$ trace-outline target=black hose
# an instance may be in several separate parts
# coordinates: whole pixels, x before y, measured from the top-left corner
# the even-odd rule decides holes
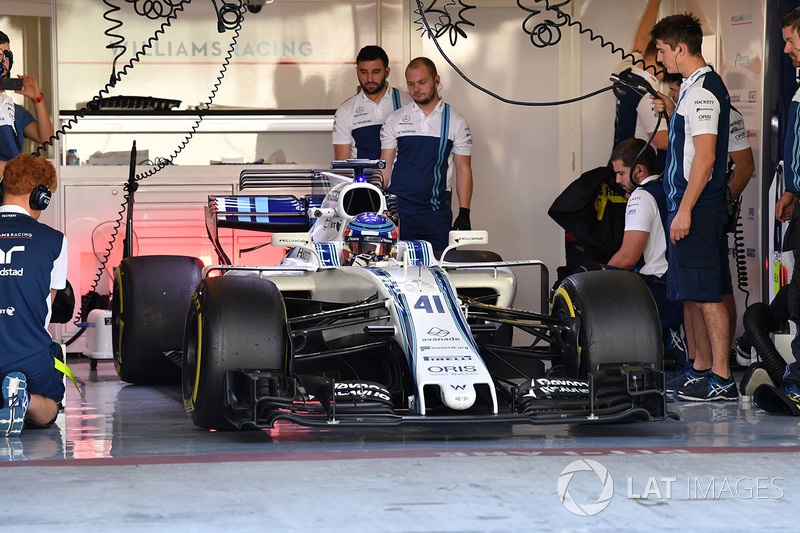
[[[758,301],[747,308],[743,316],[743,324],[747,340],[756,350],[773,381],[778,385],[782,382],[786,364],[768,334],[777,331],[780,327],[780,322],[768,305]]]

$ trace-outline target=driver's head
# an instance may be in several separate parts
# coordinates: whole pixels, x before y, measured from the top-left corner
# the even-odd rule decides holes
[[[346,265],[352,264],[356,257],[361,256],[367,257],[373,261],[380,261],[396,257],[398,234],[397,226],[386,216],[381,214],[368,212],[359,214],[348,222],[344,232],[344,257]]]

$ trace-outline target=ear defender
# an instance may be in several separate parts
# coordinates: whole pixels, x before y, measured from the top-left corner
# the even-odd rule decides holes
[[[52,192],[48,186],[44,184],[38,184],[31,193],[29,200],[30,207],[35,210],[42,211],[48,207],[52,196]],[[42,177],[46,179],[46,172],[42,163],[40,161],[40,166]]]
[[[29,201],[30,207],[35,210],[42,211],[48,207],[52,196],[52,193],[48,186],[43,184],[38,184],[31,193]]]

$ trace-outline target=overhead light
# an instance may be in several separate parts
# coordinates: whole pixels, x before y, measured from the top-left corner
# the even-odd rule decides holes
[[[263,6],[269,4],[273,3],[274,0],[245,0],[244,4],[251,13],[256,13],[260,12]]]

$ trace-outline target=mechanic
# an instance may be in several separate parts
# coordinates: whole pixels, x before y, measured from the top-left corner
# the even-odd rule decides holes
[[[385,119],[390,113],[411,102],[411,97],[407,92],[391,87],[387,80],[390,73],[389,60],[385,51],[380,46],[370,45],[362,48],[356,58],[356,72],[360,87],[358,93],[344,102],[336,111],[333,130],[334,159],[341,160],[350,158],[369,159],[378,159],[381,151],[380,130]]]
[[[684,323],[691,323],[687,328],[687,341],[696,348],[693,367],[688,369],[686,383],[675,391],[675,398],[694,401],[738,400],[738,390],[729,368],[731,341],[728,313],[721,296],[730,282],[726,233],[727,213],[724,202],[730,111],[728,92],[719,75],[706,63],[701,51],[703,34],[698,18],[689,13],[665,17],[652,28],[651,35],[656,43],[657,59],[669,73],[680,73],[684,78],[677,106],[666,97],[654,99],[655,111],[665,110],[670,117],[668,154],[664,183],[669,211],[668,296],[684,303]]]
[[[668,141],[666,120],[658,121],[658,115],[654,112],[652,101],[638,91],[624,85],[619,85],[613,90],[617,99],[614,129],[614,147],[630,138],[649,139],[658,124],[657,132],[651,143],[657,151],[657,165],[651,169],[663,173],[666,156],[666,150]],[[636,32],[633,50],[633,61],[626,61],[619,69],[620,74],[628,71],[641,77],[655,89],[659,89],[659,81],[653,73],[660,70],[656,62],[656,52],[655,43],[648,33],[656,21],[660,0],[648,0],[646,8]],[[643,61],[642,69],[636,65]]]
[[[667,335],[670,328],[679,328],[682,318],[682,305],[667,298],[666,284],[667,260],[667,236],[665,228],[667,216],[666,197],[660,175],[653,172],[656,162],[655,150],[642,139],[627,139],[615,147],[610,157],[615,173],[617,182],[629,195],[626,212],[624,237],[620,248],[607,263],[607,267],[635,271],[642,277],[653,295],[658,308],[662,329]],[[636,161],[637,156],[643,149],[642,156]]]
[[[783,148],[783,169],[785,191],[776,203],[775,209],[776,219],[781,222],[791,221],[787,236],[785,249],[793,249],[794,264],[789,287],[789,316],[792,321],[800,325],[800,251],[800,210],[796,209],[798,195],[800,197],[800,151],[793,149],[800,140],[800,87],[798,87],[790,104]],[[800,67],[800,8],[796,8],[781,18],[781,29],[784,42],[784,51],[790,58],[795,69]],[[794,401],[800,403],[800,339],[797,334],[791,343],[792,353],[796,361],[788,365],[779,389]]]
[[[365,266],[394,261],[397,253],[398,229],[388,216],[376,213],[366,212],[358,215],[349,221],[343,235],[343,248],[344,264],[355,266]]]
[[[2,391],[5,399],[0,410],[0,435],[15,436],[22,430],[23,421],[35,427],[50,426],[55,420],[64,391],[61,374],[55,369],[55,357],[60,356],[60,346],[53,341],[47,329],[51,312],[51,303],[56,291],[66,286],[67,262],[67,241],[62,233],[38,222],[41,212],[49,202],[51,192],[57,185],[55,168],[48,160],[21,153],[6,164],[2,186],[3,198],[0,207],[0,336],[3,346],[0,352],[0,374],[3,378]]]
[[[466,120],[441,99],[438,93],[440,79],[434,64],[429,58],[419,57],[410,62],[405,71],[407,86],[413,101],[390,115],[381,130],[381,158],[387,162],[384,175],[389,183],[388,191],[398,196],[400,240],[425,240],[431,243],[434,251],[442,252],[447,246],[452,217],[451,202],[452,167],[455,167],[459,213],[451,229],[471,230],[469,215],[473,186],[471,163],[472,137]]]
[[[17,92],[32,100],[36,115],[35,119],[23,106],[14,103],[10,96],[4,91],[0,91],[0,174],[2,174],[2,168],[9,159],[22,152],[25,137],[40,144],[50,139],[54,134],[52,122],[36,77],[31,75],[20,75],[23,82],[23,89]],[[13,54],[10,48],[10,42],[8,36],[0,30],[0,53],[2,53],[2,68],[0,68],[0,80],[9,79],[13,63]]]
[[[729,124],[727,187],[730,191],[730,198],[732,203],[737,202],[755,171],[753,155],[742,114],[731,104]],[[735,301],[733,294],[733,284],[724,288],[723,299],[728,313],[732,343],[737,324],[737,315]],[[668,97],[677,104],[682,78],[680,74],[666,74],[663,79],[669,88]],[[691,346],[688,346],[689,353],[694,354]]]

